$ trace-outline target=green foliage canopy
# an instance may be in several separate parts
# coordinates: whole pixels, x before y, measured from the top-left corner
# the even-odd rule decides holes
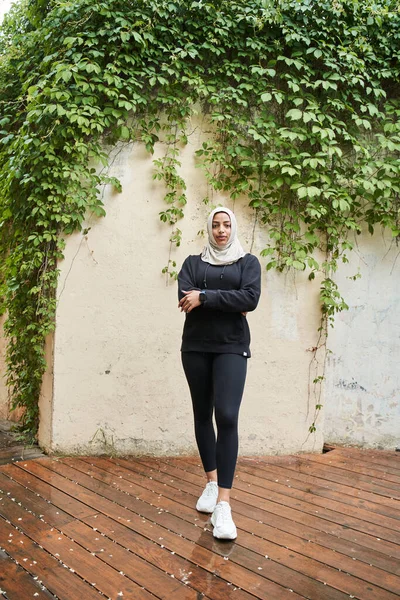
[[[155,176],[165,182],[167,205],[159,218],[175,227],[186,202],[184,179],[179,175],[179,146],[187,141],[186,122],[199,106],[212,123],[209,139],[196,154],[211,187],[235,197],[246,194],[260,221],[269,226],[264,255],[269,256],[268,268],[309,270],[310,279],[322,269],[321,303],[324,316],[331,316],[346,306],[330,275],[352,246],[350,233],[359,233],[365,223],[372,234],[376,224],[390,229],[396,240],[399,235],[400,124],[399,120],[400,18],[397,0],[214,0],[78,0],[73,2],[54,0],[22,0],[5,21],[0,40],[0,295],[7,313],[8,381],[15,406],[25,406],[24,426],[34,432],[38,422],[38,400],[44,367],[44,340],[53,327],[56,304],[57,262],[63,255],[63,236],[80,229],[86,212],[104,215],[100,192],[102,185],[120,183],[107,175],[108,149],[119,140],[142,141],[150,153],[161,138],[167,144],[164,158],[155,162]],[[170,238],[179,245],[179,229],[175,229]],[[324,252],[322,265],[316,259],[316,249]],[[92,164],[103,164],[103,171],[95,170]]]

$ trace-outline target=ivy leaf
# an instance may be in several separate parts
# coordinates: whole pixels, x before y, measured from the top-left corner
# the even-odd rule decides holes
[[[297,109],[292,109],[288,111],[285,116],[293,120],[298,120],[302,118],[303,114],[303,113],[301,110]]]
[[[75,42],[77,38],[75,37],[66,37],[63,42],[64,44],[68,46],[72,46]]]
[[[123,125],[120,129],[120,137],[123,139],[129,139],[130,137],[130,132],[128,127],[124,126]]]
[[[297,170],[292,167],[286,166],[284,166],[281,170],[282,173],[286,173],[290,175],[291,176],[295,176],[298,172]]]
[[[303,198],[305,197],[312,198],[321,194],[321,190],[315,186],[302,186],[297,189],[297,194],[299,198]]]
[[[61,76],[64,81],[64,82],[68,82],[71,78],[72,76],[72,72],[69,70],[64,70],[61,75]]]
[[[272,94],[270,92],[266,92],[261,95],[261,101],[264,102],[270,102],[268,101],[272,100]]]
[[[302,262],[297,260],[293,260],[292,265],[295,269],[300,270],[305,270],[305,264]]]

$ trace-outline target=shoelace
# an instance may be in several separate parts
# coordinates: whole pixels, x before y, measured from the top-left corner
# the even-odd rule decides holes
[[[218,514],[217,518],[222,520],[224,523],[229,520],[231,520],[231,513],[229,505],[221,505],[218,510]]]
[[[215,495],[215,491],[214,490],[215,487],[216,486],[207,484],[204,492],[202,493],[205,494],[207,496],[213,496]]]

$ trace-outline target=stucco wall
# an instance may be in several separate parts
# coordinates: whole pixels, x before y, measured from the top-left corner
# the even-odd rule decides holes
[[[123,182],[123,194],[105,189],[106,219],[87,218],[88,235],[76,234],[68,239],[59,285],[56,335],[48,338],[46,351],[49,367],[45,377],[40,402],[40,444],[50,452],[195,453],[189,392],[180,364],[179,347],[184,315],[177,310],[177,284],[160,273],[169,256],[169,228],[159,222],[158,213],[164,209],[162,185],[153,181],[153,161],[139,144],[116,149],[112,170]],[[308,369],[319,320],[318,282],[310,283],[302,273],[279,274],[263,270],[263,292],[258,309],[248,316],[252,333],[252,351],[240,422],[241,454],[281,453],[320,450],[323,442],[390,448],[400,445],[400,250],[388,234],[358,235],[349,265],[342,265],[335,278],[350,308],[336,317],[335,328],[330,330],[322,411],[318,419],[316,435],[307,435],[313,415],[313,400],[308,398]],[[200,170],[194,168],[194,150],[202,142],[200,128],[183,153],[183,173],[188,183],[188,204],[183,221],[179,225],[183,231],[182,247],[173,249],[171,257],[179,266],[189,253],[199,253],[204,240],[196,234],[204,227],[209,208],[200,203],[208,190]],[[265,229],[254,224],[254,215],[244,201],[233,203],[215,195],[214,203],[227,203],[237,214],[242,245],[257,255],[266,245]],[[9,417],[4,360],[5,340],[0,334],[0,420]],[[362,277],[354,282],[349,278],[359,270]]]
[[[162,185],[152,179],[153,169],[152,160],[139,144],[116,151],[112,172],[122,179],[123,193],[117,194],[108,189],[105,194],[106,218],[88,220],[89,233],[72,235],[67,241],[65,260],[60,263],[61,273],[54,351],[54,391],[52,403],[42,403],[43,426],[40,433],[41,444],[50,451],[73,452],[129,452],[180,453],[195,452],[190,397],[180,363],[179,349],[184,316],[177,308],[177,284],[160,273],[168,259],[170,229],[159,221],[158,213],[165,208]],[[322,446],[322,416],[316,435],[307,436],[312,413],[307,394],[310,353],[306,350],[316,344],[319,315],[317,282],[309,283],[304,274],[283,276],[263,270],[263,293],[258,309],[248,316],[252,333],[252,351],[240,422],[240,452],[246,454],[295,452],[301,450],[320,450]],[[184,149],[182,171],[188,184],[188,201],[184,218],[179,225],[183,232],[182,247],[171,252],[179,266],[187,255],[201,252],[203,241],[197,234],[204,226],[209,209],[200,202],[208,192],[201,170],[194,168],[194,150],[202,142],[199,128],[190,137],[190,144]],[[228,203],[237,213],[241,242],[247,251],[251,247],[254,215],[245,202]],[[253,252],[257,255],[266,244],[265,231],[257,226],[255,230]],[[227,202],[224,198],[214,196],[213,202]]]
[[[400,444],[400,267],[399,248],[389,234],[379,232],[372,237],[368,234],[357,237],[357,247],[352,256],[351,264],[342,266],[335,279],[343,290],[350,309],[337,316],[335,328],[331,332],[328,347],[333,352],[329,356],[327,366],[325,425],[324,429],[325,439],[331,443],[357,444],[366,447],[392,448]],[[363,277],[354,282],[348,279],[359,270]]]

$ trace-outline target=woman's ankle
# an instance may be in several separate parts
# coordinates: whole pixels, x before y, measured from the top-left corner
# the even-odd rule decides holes
[[[223,501],[228,503],[229,505],[230,503],[230,492],[231,490],[227,488],[223,488],[219,487],[218,490],[218,494],[217,503]]]
[[[207,482],[208,483],[212,482],[217,483],[218,479],[217,478],[217,472],[215,469],[214,471],[206,472]]]

